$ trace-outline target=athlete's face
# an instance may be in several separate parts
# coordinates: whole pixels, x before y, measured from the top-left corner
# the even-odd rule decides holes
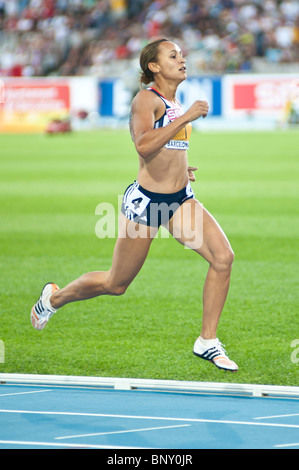
[[[159,72],[166,78],[176,79],[180,81],[185,80],[187,76],[186,69],[186,61],[183,57],[182,52],[178,45],[172,42],[162,42],[159,47],[158,60],[155,64],[156,67],[155,72]]]

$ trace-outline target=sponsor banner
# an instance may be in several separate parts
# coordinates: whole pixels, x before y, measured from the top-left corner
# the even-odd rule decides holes
[[[223,90],[222,94],[223,100],[223,113],[224,117],[229,116],[249,116],[279,118],[284,111],[289,100],[291,99],[299,79],[298,75],[292,75],[286,74],[284,75],[228,75],[223,77]]]
[[[103,125],[110,122],[127,122],[129,118],[131,103],[133,97],[138,89],[138,83],[129,83],[120,78],[100,79],[96,77],[46,78],[4,78],[0,79],[0,132],[44,132],[51,121],[71,119],[73,125],[75,120],[80,121],[78,129],[87,123],[88,119],[82,120],[87,116],[93,116],[93,125]],[[210,76],[200,77],[190,77],[179,85],[177,97],[185,111],[197,100],[207,100],[210,106],[209,117],[223,118],[226,123],[229,116],[235,122],[247,122],[250,116],[251,122],[263,120],[272,122],[280,118],[287,108],[290,101],[296,102],[298,107],[299,85],[299,76],[294,74],[258,75],[253,74],[243,75],[236,74],[219,77]]]
[[[70,77],[68,80],[70,87],[70,105],[72,116],[73,116],[83,111],[87,113],[87,114],[97,112],[98,110],[98,103],[99,99],[98,92],[98,78],[96,77],[83,76],[77,77]]]
[[[181,83],[178,89],[177,97],[185,111],[191,106],[195,100],[204,100],[208,101],[210,107],[209,116],[221,116],[222,110],[221,92],[222,93],[221,77],[192,77]],[[129,117],[131,103],[134,93],[126,87],[125,83],[120,79],[99,80],[99,114],[104,117],[112,117],[120,119]]]
[[[129,117],[131,103],[134,93],[126,87],[124,81],[121,79],[106,79],[104,80],[100,80],[98,85],[99,87],[99,109],[98,109],[100,116],[105,117],[121,119]]]
[[[0,88],[0,132],[40,132],[45,130],[47,126],[52,120],[65,119],[69,117],[70,109],[70,89],[68,80],[50,79],[21,79],[3,79]]]

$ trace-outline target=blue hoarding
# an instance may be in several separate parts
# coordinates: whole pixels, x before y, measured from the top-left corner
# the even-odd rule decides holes
[[[177,97],[184,109],[188,109],[195,100],[203,100],[208,101],[210,108],[209,115],[219,117],[222,113],[221,101],[222,87],[222,82],[221,77],[191,77],[181,83],[178,89]],[[129,115],[131,102],[133,96],[133,92],[127,88],[121,79],[107,79],[99,81],[99,114],[104,117],[124,118]],[[138,87],[137,82],[135,87]]]

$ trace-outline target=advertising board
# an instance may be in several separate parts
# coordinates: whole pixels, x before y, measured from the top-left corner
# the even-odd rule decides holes
[[[0,95],[1,99],[0,106],[0,132],[35,132],[44,131],[46,126],[51,120],[58,119],[64,119],[69,116],[70,104],[70,89],[68,81],[64,80],[54,79],[1,79]]]
[[[254,75],[228,75],[223,77],[222,102],[222,111],[224,117],[237,117],[241,118],[246,116],[279,119],[283,114],[289,101],[292,97],[299,81],[298,75],[291,75],[287,74],[283,75]]]
[[[187,109],[197,99],[205,100],[209,102],[210,108],[209,115],[214,116],[221,116],[222,111],[221,88],[221,77],[210,77],[191,77],[179,85],[177,97],[184,109]],[[99,115],[112,118],[112,117],[121,119],[129,116],[131,101],[137,89],[130,90],[121,79],[107,79],[99,81]],[[138,90],[138,82],[137,87]]]

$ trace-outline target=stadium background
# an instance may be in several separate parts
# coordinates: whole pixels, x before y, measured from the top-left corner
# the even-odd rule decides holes
[[[294,0],[277,1],[213,0],[202,1],[184,0],[171,1],[13,0],[0,2],[0,50],[1,228],[1,341],[0,372],[108,376],[298,385],[298,170],[299,2]],[[99,240],[95,233],[97,204],[107,201],[117,208],[118,198],[136,176],[136,156],[127,128],[130,103],[139,86],[138,54],[145,43],[157,36],[169,37],[180,44],[187,58],[188,78],[179,89],[179,99],[186,108],[196,99],[208,99],[211,109],[208,119],[195,123],[189,162],[200,167],[194,189],[197,196],[216,217],[226,231],[236,254],[230,293],[219,327],[219,336],[241,368],[237,376],[229,376],[192,357],[192,347],[200,326],[202,288],[207,265],[169,238],[157,240],[142,271],[125,296],[119,299],[104,298],[67,306],[41,334],[31,330],[28,313],[44,282],[51,280],[63,285],[86,271],[109,268],[114,244],[114,239]]]

